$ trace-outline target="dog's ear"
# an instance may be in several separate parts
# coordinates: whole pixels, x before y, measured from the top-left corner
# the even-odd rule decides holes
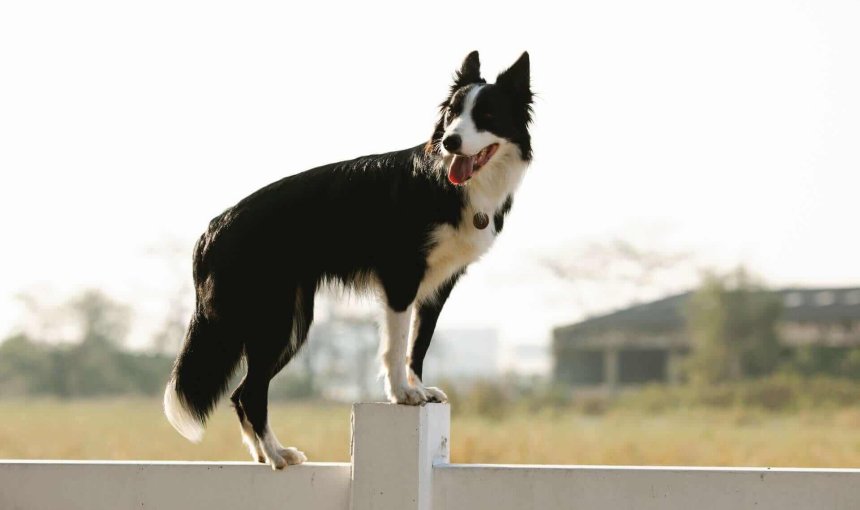
[[[464,60],[460,68],[455,74],[454,85],[454,89],[473,83],[485,83],[480,74],[480,63],[478,51],[471,51]]]
[[[483,84],[487,82],[480,76],[480,63],[478,51],[473,51],[466,56],[460,68],[454,73],[454,82],[451,87],[449,93],[448,98],[440,104],[440,110],[431,140],[427,144],[425,148],[427,153],[438,151],[439,144],[444,133],[444,112],[449,105],[451,99],[458,89],[464,86],[476,83]]]
[[[532,96],[530,88],[530,64],[528,52],[524,52],[512,66],[498,75],[496,85],[503,88],[517,97],[530,101]]]

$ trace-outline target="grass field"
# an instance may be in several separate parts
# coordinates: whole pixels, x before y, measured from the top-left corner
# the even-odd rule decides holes
[[[728,410],[669,411],[647,415],[640,412],[610,411],[597,417],[570,411],[529,413],[517,412],[495,419],[473,415],[455,415],[452,425],[452,461],[459,462],[570,464],[608,464],[860,467],[860,409],[847,408],[789,414]],[[64,402],[48,400],[22,401],[0,401],[0,458],[65,459],[184,460],[248,460],[232,410],[224,406],[215,411],[202,444],[191,444],[174,432],[161,413],[159,400],[127,399]],[[273,404],[271,412],[274,429],[285,444],[301,447],[312,461],[347,461],[349,457],[349,427],[350,405],[308,404]]]

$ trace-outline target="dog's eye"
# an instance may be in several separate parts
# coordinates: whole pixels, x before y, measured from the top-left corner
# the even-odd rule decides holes
[[[445,124],[450,123],[454,116],[453,112],[449,109],[445,111],[444,118]]]
[[[493,118],[493,114],[489,112],[485,112],[481,114],[481,118],[485,120],[492,120]]]

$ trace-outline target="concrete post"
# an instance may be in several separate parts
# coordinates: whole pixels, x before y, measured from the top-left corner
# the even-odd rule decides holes
[[[448,404],[429,404],[422,406],[410,406],[381,403],[354,404],[352,419],[352,510],[432,510],[432,469],[434,464],[445,464],[449,462],[449,452],[450,408]]]

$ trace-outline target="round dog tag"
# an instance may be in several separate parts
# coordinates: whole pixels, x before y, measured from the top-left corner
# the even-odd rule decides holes
[[[482,230],[486,228],[489,223],[489,219],[488,215],[482,212],[476,212],[473,218],[473,224],[477,229]]]

